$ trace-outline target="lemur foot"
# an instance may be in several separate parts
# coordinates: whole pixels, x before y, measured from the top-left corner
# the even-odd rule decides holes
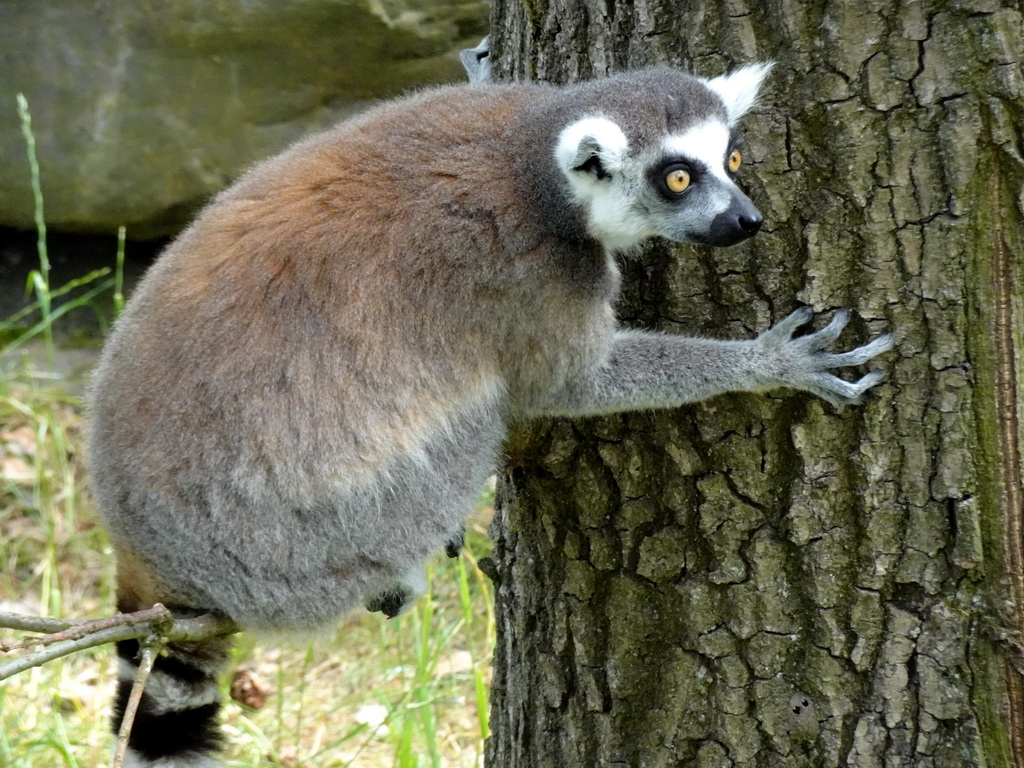
[[[410,568],[400,582],[364,602],[366,609],[371,612],[381,612],[389,618],[394,618],[406,612],[416,600],[427,592],[427,581],[425,571],[421,568]]]
[[[879,370],[872,371],[856,381],[848,382],[827,371],[831,369],[859,365],[891,349],[894,344],[893,335],[884,334],[865,345],[843,353],[831,353],[824,351],[826,346],[834,342],[850,319],[850,312],[844,309],[837,311],[831,322],[819,331],[794,338],[793,334],[812,319],[814,313],[808,307],[794,312],[777,325],[760,335],[755,342],[764,351],[767,373],[779,384],[811,392],[837,406],[859,403],[864,392],[884,379],[886,372]]]
[[[396,588],[395,590],[385,592],[367,601],[365,605],[366,609],[370,612],[380,612],[389,618],[393,618],[401,614],[412,602],[401,588]]]
[[[445,545],[445,552],[449,558],[455,558],[459,557],[460,552],[465,543],[465,526],[462,526],[459,530]]]

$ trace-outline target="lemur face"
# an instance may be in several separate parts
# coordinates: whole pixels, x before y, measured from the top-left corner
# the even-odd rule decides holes
[[[642,121],[631,130],[621,112],[618,119],[602,114],[580,118],[562,129],[554,155],[566,178],[576,203],[584,207],[589,233],[612,251],[626,251],[655,235],[674,241],[727,247],[755,235],[764,219],[749,198],[737,186],[734,180],[744,161],[734,129],[736,122],[751,106],[768,67],[758,64],[708,82],[678,74],[684,94],[644,94],[636,97],[637,108],[658,109],[651,99],[706,101],[707,110],[689,110],[686,125],[666,118],[657,135]]]
[[[729,246],[753,236],[760,228],[764,219],[751,201],[735,184],[734,179],[742,164],[742,151],[727,125],[717,120],[709,120],[682,133],[666,137],[662,145],[662,156],[646,167],[647,186],[641,191],[649,215],[661,236],[676,242],[692,242],[716,246]]]

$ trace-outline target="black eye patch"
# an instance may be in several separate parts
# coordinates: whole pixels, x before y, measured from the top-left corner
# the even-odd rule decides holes
[[[690,186],[700,181],[701,177],[710,171],[702,161],[680,156],[668,156],[653,164],[648,169],[646,175],[649,183],[667,201],[676,202],[680,201],[680,194],[670,189],[666,182],[667,177],[672,171],[680,169],[685,170],[689,175],[689,182]]]

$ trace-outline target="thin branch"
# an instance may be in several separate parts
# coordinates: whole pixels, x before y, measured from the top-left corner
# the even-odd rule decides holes
[[[41,617],[5,612],[0,612],[0,628],[6,628],[30,632],[45,633],[61,631],[81,623],[77,621]]]
[[[10,619],[19,626],[12,627],[29,631],[51,633],[37,638],[28,638],[18,642],[0,643],[0,652],[8,652],[12,650],[51,645],[66,640],[78,639],[115,626],[127,625],[132,626],[147,621],[168,623],[173,620],[173,614],[161,604],[157,604],[150,608],[136,612],[90,621],[70,621],[49,619],[11,614],[0,614],[0,626],[9,627],[5,620]]]
[[[121,625],[102,630],[83,638],[63,641],[33,652],[13,661],[0,665],[0,681],[31,668],[73,653],[108,643],[113,643],[129,639],[139,639],[152,635],[152,627],[137,625]]]
[[[158,638],[165,642],[196,641],[239,631],[237,626],[229,620],[207,614],[185,618],[176,617],[162,605],[158,604],[149,609],[62,628],[60,632],[37,639],[37,643],[49,642],[46,646],[0,666],[0,681],[20,672],[66,655],[108,643],[131,639]],[[10,621],[11,614],[1,614],[0,626],[24,627],[30,617],[14,615],[14,619]],[[58,626],[39,623],[31,631],[44,631]]]

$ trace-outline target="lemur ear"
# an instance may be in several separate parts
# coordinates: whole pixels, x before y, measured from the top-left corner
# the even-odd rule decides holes
[[[765,62],[745,66],[731,73],[707,81],[707,86],[719,96],[724,103],[730,125],[736,123],[751,107],[755,101],[759,90],[765,78],[773,66],[772,62]]]
[[[565,174],[572,172],[589,173],[600,179],[606,178],[620,169],[628,148],[628,142],[623,132],[615,122],[605,117],[587,117],[570,124],[562,130],[555,150],[556,160]]]

